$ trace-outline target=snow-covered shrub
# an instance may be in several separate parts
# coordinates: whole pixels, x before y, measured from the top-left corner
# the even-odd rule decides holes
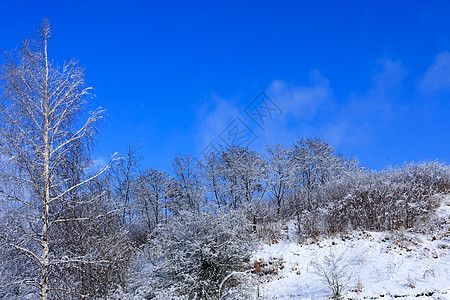
[[[439,202],[438,193],[444,193],[449,191],[450,181],[450,172],[448,167],[435,162],[419,164],[409,164],[402,167],[379,172],[365,172],[361,171],[349,172],[323,185],[313,194],[315,206],[310,209],[299,213],[297,219],[300,236],[310,236],[318,234],[331,234],[353,229],[380,230],[388,230],[412,227],[416,222],[434,210]]]
[[[353,291],[358,292],[356,293],[361,293],[364,289],[364,283],[363,285],[362,281],[360,277],[358,277],[355,282],[355,287]]]
[[[147,278],[141,278],[141,285],[148,285],[146,298],[157,298],[171,289],[171,296],[186,296],[190,299],[209,299],[218,295],[219,285],[225,277],[235,271],[244,271],[249,269],[249,259],[254,246],[251,225],[242,213],[235,211],[203,211],[198,214],[184,212],[174,217],[166,226],[158,228],[149,243],[147,251],[148,259],[151,265]],[[222,292],[237,284],[237,279],[233,277],[226,281],[222,288]]]
[[[431,161],[433,162],[414,164],[415,163],[405,164],[401,170],[404,178],[404,181],[416,185],[419,191],[421,190],[425,193],[446,193],[450,191],[450,167],[446,165],[439,163],[436,161]]]
[[[329,254],[324,257],[322,261],[315,259],[310,264],[313,269],[313,273],[317,275],[331,290],[333,299],[341,299],[342,293],[346,287],[350,279],[350,273],[349,275],[348,265],[345,260],[344,256],[344,252],[338,255],[336,255],[330,248]]]
[[[245,211],[245,215],[248,220],[252,222],[252,230],[256,238],[268,244],[277,243],[281,238],[283,225],[283,221],[281,219],[278,215],[277,211],[269,202],[265,201],[249,203],[244,204],[241,208],[242,211]]]
[[[407,287],[412,289],[416,288],[416,280],[408,274],[407,279],[406,277]]]

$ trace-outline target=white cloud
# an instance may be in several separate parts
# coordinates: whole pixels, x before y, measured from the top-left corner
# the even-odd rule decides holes
[[[290,143],[302,136],[313,135],[314,133],[310,125],[321,112],[333,106],[333,99],[332,92],[329,86],[329,81],[321,75],[317,69],[310,72],[310,80],[309,85],[301,86],[297,86],[291,83],[280,80],[273,80],[269,85],[266,92],[271,99],[282,111],[282,115],[274,114],[271,120],[265,120],[268,122],[263,130],[252,120],[245,114],[244,109],[247,106],[239,103],[238,99],[227,99],[214,95],[207,98],[205,103],[198,111],[198,130],[197,139],[199,144],[198,151],[200,152],[212,142],[217,146],[224,143],[220,140],[219,136],[230,124],[234,119],[238,117],[259,137],[249,146],[259,151],[263,150],[265,144],[286,143]]]
[[[203,106],[198,109],[198,117],[199,121],[198,126],[198,135],[197,139],[200,145],[200,149],[204,149],[208,144],[217,140],[218,136],[234,119],[240,115],[240,111],[234,103],[233,101],[223,98],[222,98],[214,94],[212,96],[207,98]]]
[[[420,83],[419,87],[420,91],[426,94],[429,93],[433,93],[441,90],[450,88],[450,52],[444,52],[437,55],[434,60],[432,64],[428,69],[424,75]]]
[[[392,60],[387,58],[379,60],[379,67],[375,74],[373,78],[373,85],[369,93],[380,95],[384,97],[391,94],[399,89],[402,81],[405,77],[407,75],[407,71],[404,67],[401,61]]]
[[[367,91],[363,93],[355,91],[346,101],[341,101],[337,110],[333,118],[333,122],[325,125],[323,134],[326,139],[335,145],[364,144],[370,141],[374,130],[381,127],[392,119],[398,116],[402,110],[401,99],[402,82],[407,73],[401,62],[388,59],[383,59],[379,61],[379,68],[374,75],[371,88]]]
[[[267,89],[267,93],[272,100],[283,110],[285,117],[294,117],[300,120],[305,120],[312,121],[318,112],[324,109],[329,108],[333,105],[333,99],[332,92],[329,86],[329,81],[321,75],[317,69],[310,72],[310,85],[306,86],[297,86],[291,83],[280,80],[274,80]]]
[[[379,63],[379,68],[374,74],[371,88],[365,92],[353,91],[347,99],[336,100],[330,87],[329,80],[323,77],[318,70],[311,71],[310,86],[296,86],[280,80],[274,80],[267,90],[268,95],[285,111],[284,119],[274,123],[268,129],[264,139],[269,141],[282,140],[291,143],[300,137],[311,136],[319,136],[336,146],[362,144],[369,142],[374,129],[396,116],[401,109],[399,102],[401,98],[402,81],[407,73],[401,62],[383,58]]]
[[[302,137],[318,136],[323,138],[337,147],[364,144],[370,141],[374,130],[383,124],[387,124],[391,118],[396,117],[401,109],[399,102],[401,98],[402,81],[407,73],[401,62],[387,59],[379,60],[379,68],[374,75],[371,88],[365,92],[355,91],[346,99],[336,100],[330,87],[330,82],[317,70],[310,71],[310,79],[308,85],[298,85],[278,79],[272,81],[265,92],[270,98],[283,112],[282,116],[277,115],[268,120],[263,129],[259,128],[244,114],[243,109],[237,107],[237,101],[232,101],[213,95],[199,111],[199,121],[200,152],[210,141],[218,141],[219,134],[237,117],[248,123],[259,137],[250,147],[261,152],[265,144],[291,144]]]

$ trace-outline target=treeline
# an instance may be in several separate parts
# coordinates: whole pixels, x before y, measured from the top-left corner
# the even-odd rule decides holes
[[[350,229],[389,230],[411,227],[419,217],[431,211],[436,205],[436,194],[447,193],[450,187],[448,166],[435,162],[416,164],[412,163],[379,172],[360,167],[357,159],[350,159],[338,153],[326,142],[320,139],[302,138],[290,147],[268,146],[265,155],[239,146],[224,147],[221,151],[208,153],[199,161],[193,159],[191,155],[181,155],[172,162],[173,175],[153,169],[133,173],[130,180],[123,180],[120,185],[129,184],[124,190],[130,190],[129,198],[125,197],[124,204],[131,206],[123,220],[139,220],[141,229],[151,231],[170,216],[185,212],[198,213],[212,208],[227,211],[234,209],[241,209],[247,212],[249,220],[256,225],[270,221],[287,220],[296,220],[299,235],[308,237],[319,234],[331,234]],[[129,152],[134,155],[123,158],[121,164],[132,166],[131,162],[139,162],[135,155],[136,151],[132,147]]]
[[[251,278],[251,254],[260,241],[274,242],[284,236],[300,240],[356,229],[385,230],[408,228],[429,214],[438,205],[439,195],[450,192],[450,172],[448,166],[436,162],[406,165],[378,172],[362,168],[357,161],[338,153],[322,139],[304,138],[289,146],[268,146],[264,154],[238,146],[225,147],[198,160],[189,155],[180,155],[173,160],[170,173],[154,169],[142,170],[137,148],[131,145],[124,157],[113,157],[106,166],[94,165],[90,152],[103,113],[101,109],[86,113],[90,88],[85,85],[83,71],[74,60],[60,66],[49,58],[47,45],[51,35],[48,22],[44,20],[35,37],[22,43],[21,47],[7,54],[1,70],[0,149],[0,299],[224,299],[248,299],[247,291],[237,284],[244,278]]]

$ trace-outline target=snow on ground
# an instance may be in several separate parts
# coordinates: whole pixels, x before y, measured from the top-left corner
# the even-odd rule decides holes
[[[313,265],[314,261],[325,267],[324,258],[333,256],[337,259],[336,269],[343,268],[345,276],[340,276],[340,280],[346,284],[343,294],[345,299],[389,299],[393,298],[410,299],[450,299],[450,195],[442,201],[441,207],[427,221],[413,229],[393,232],[354,232],[338,235],[332,238],[317,240],[302,244],[291,241],[282,241],[276,244],[263,246],[255,254],[253,259],[259,272],[259,299],[330,299],[331,290],[316,273]],[[338,262],[338,258],[342,255],[342,260]]]

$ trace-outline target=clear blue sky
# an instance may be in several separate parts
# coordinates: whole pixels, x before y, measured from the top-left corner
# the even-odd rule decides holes
[[[88,83],[96,89],[92,105],[106,108],[109,118],[101,132],[95,157],[103,160],[116,151],[123,153],[129,141],[137,141],[146,167],[154,167],[167,170],[177,153],[192,153],[197,156],[209,143],[218,144],[230,128],[245,128],[252,137],[250,147],[260,151],[266,144],[291,144],[300,137],[319,136],[328,141],[338,150],[349,156],[355,156],[366,166],[377,169],[409,161],[433,160],[450,161],[450,2],[446,1],[81,1],[0,1],[0,49],[8,50],[18,46],[21,39],[32,34],[43,17],[49,18],[54,34],[50,50],[54,60],[61,61],[76,57],[85,68]],[[264,91],[278,109],[261,127],[244,112],[252,109],[252,100]]]

